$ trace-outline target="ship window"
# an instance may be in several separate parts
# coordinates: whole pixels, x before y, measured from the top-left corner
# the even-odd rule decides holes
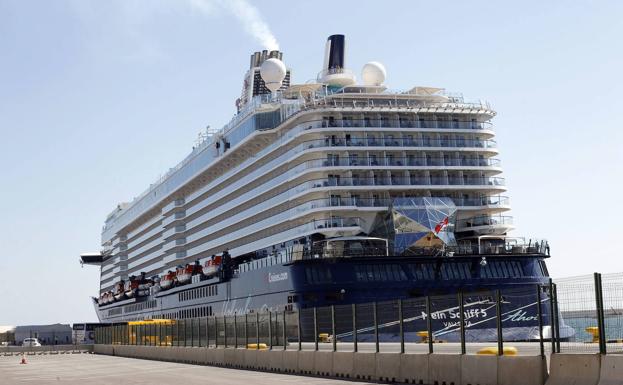
[[[489,273],[490,265],[488,264],[484,266],[481,266],[480,273],[481,278],[490,278],[490,271]]]
[[[356,280],[359,281],[366,281],[367,274],[366,273],[362,266],[357,266],[359,265],[355,266],[355,272]]]
[[[391,278],[393,273],[393,280],[396,281],[404,281],[407,279],[406,275],[402,269],[399,265],[387,265],[387,268],[388,274]]]
[[[364,266],[365,269],[366,267],[367,274],[366,272],[367,281],[374,281],[374,273],[372,268],[370,267],[372,266]]]
[[[387,280],[387,275],[383,266],[379,265],[375,265],[375,275],[378,275],[380,281],[385,281]]]
[[[433,268],[431,264],[412,264],[409,265],[412,275],[418,280],[432,280],[434,277]]]
[[[442,275],[442,279],[448,280],[452,280],[457,278],[455,274],[455,272],[453,268],[453,264],[443,264],[442,267],[441,271]]]
[[[544,261],[539,260],[538,263],[542,276],[549,276],[549,274],[546,266]]]
[[[503,277],[507,278],[511,276],[508,268],[508,264],[506,261],[502,261],[504,262],[499,263],[499,265],[502,271]]]
[[[521,264],[517,261],[510,261],[510,264],[512,268],[513,273],[514,273],[513,277],[518,278],[523,276],[523,272],[521,266]]]
[[[308,284],[329,283],[332,281],[331,271],[326,267],[322,266],[307,266],[306,269],[306,281]]]

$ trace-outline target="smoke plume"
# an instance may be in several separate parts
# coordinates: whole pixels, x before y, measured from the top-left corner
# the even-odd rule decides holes
[[[206,14],[211,14],[216,7],[224,9],[236,17],[243,27],[245,31],[261,44],[265,49],[272,50],[278,50],[279,46],[277,41],[266,22],[263,19],[258,9],[246,0],[191,0],[191,4],[197,9]]]

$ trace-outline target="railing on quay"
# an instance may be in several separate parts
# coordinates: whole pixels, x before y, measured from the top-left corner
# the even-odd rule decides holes
[[[534,284],[501,291],[460,292],[455,295],[433,296],[359,304],[349,304],[307,308],[297,310],[212,316],[188,319],[149,321],[133,325],[121,324],[101,327],[96,330],[96,344],[160,346],[164,348],[174,346],[212,348],[218,347],[260,349],[392,352],[449,352],[476,353],[488,344],[497,347],[496,354],[505,355],[504,345],[512,339],[517,312],[531,307],[534,319],[527,333],[531,333],[533,343],[525,346],[523,354],[546,354],[545,339],[539,331],[545,325],[549,325],[549,285]]]
[[[96,329],[96,344],[160,346],[164,348],[174,346],[210,348],[222,347],[229,348],[371,352],[474,353],[515,354],[544,356],[549,353],[572,352],[623,353],[622,329],[623,313],[612,306],[623,307],[623,274],[602,275],[596,272],[590,281],[587,277],[546,284],[525,285],[497,290],[469,292],[461,291],[453,295],[431,295],[423,297],[358,304],[345,304],[289,310],[226,315],[174,320],[159,320],[102,326]],[[525,326],[517,324],[521,320],[530,322]]]

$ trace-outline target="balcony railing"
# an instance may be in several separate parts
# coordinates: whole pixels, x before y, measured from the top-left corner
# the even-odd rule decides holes
[[[329,138],[304,141],[304,148],[307,149],[322,147],[362,147],[366,146],[373,147],[431,147],[456,148],[475,148],[484,149],[497,148],[497,143],[492,140],[470,139],[458,139],[454,138],[450,139],[414,138],[407,137],[391,138],[378,138],[369,136],[364,138]]]
[[[313,188],[336,186],[373,186],[378,185],[382,186],[397,185],[453,185],[457,186],[462,185],[485,186],[504,186],[504,178],[493,177],[473,178],[437,177],[411,176],[412,177],[379,177],[374,178],[370,177],[362,178],[351,177],[329,178],[317,179],[300,185],[312,184]],[[303,187],[304,191],[308,187]]]
[[[468,218],[457,221],[457,228],[462,228],[460,229],[482,226],[513,225],[513,218],[509,216],[480,216],[478,217]]]
[[[309,168],[316,167],[341,166],[361,167],[362,166],[411,166],[418,167],[433,166],[442,167],[446,166],[479,167],[483,167],[500,166],[500,160],[492,158],[464,158],[436,157],[430,156],[424,157],[408,156],[404,157],[394,156],[352,156],[346,157],[333,156],[329,158],[309,160],[302,163],[296,166],[303,164]]]
[[[330,198],[324,198],[311,200],[295,207],[296,212],[298,213],[313,209],[328,207],[348,207],[369,208],[380,207],[385,208],[391,205],[392,198],[364,198],[352,196],[350,197],[334,196]],[[508,197],[498,196],[492,196],[490,197],[466,198],[451,198],[456,206],[460,207],[467,206],[497,206],[508,205],[509,201]]]
[[[415,119],[375,118],[353,119],[338,119],[329,117],[325,119],[306,122],[309,128],[351,128],[355,127],[368,128],[413,128],[436,129],[472,129],[476,130],[491,129],[492,125],[490,122],[486,122],[458,120],[433,120]]]

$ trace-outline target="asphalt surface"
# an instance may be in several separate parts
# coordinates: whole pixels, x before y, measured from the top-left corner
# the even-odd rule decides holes
[[[276,385],[296,384],[325,385],[353,384],[354,382],[301,376],[193,365],[135,359],[89,354],[65,354],[61,355],[43,355],[25,356],[27,364],[19,364],[21,357],[15,356],[0,356],[0,385],[29,384],[35,385],[50,384],[92,385],[109,384],[120,385],[175,384],[179,385],[210,384],[227,385],[231,384]]]

